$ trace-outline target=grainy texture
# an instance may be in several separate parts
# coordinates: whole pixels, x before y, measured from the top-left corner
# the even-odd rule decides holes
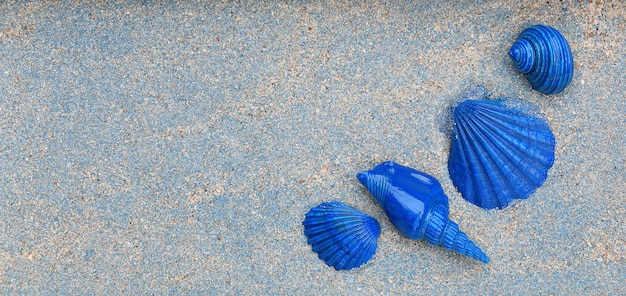
[[[626,115],[626,6],[625,2],[545,1],[403,1],[384,3],[256,1],[250,4],[210,1],[206,3],[144,1],[83,3],[79,1],[1,2],[0,9],[0,294],[158,294],[249,295],[256,294],[297,295],[508,294],[611,295],[626,294]],[[550,123],[557,141],[556,160],[545,184],[528,199],[502,211],[484,211],[464,201],[452,185],[446,167],[449,142],[436,120],[446,105],[473,83],[489,88],[492,96],[520,97],[537,104]],[[359,184],[354,174],[389,159],[437,176],[450,198],[451,217],[491,257],[488,265],[398,235],[372,197]],[[308,208],[328,200],[339,200],[378,218],[383,229],[375,258],[356,271],[338,272],[321,262],[306,243],[301,223]],[[534,92],[506,55],[509,47],[524,27],[539,23],[555,27],[570,41],[576,65],[573,82],[561,95],[547,96]]]

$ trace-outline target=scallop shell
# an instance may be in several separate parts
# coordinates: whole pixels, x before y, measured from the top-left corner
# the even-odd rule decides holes
[[[466,100],[457,105],[453,110],[453,130],[448,165],[449,174],[454,184],[466,200],[473,204],[486,209],[503,208],[516,199],[525,199],[543,184],[554,161],[555,139],[546,120],[535,116],[538,113],[535,106],[523,102],[508,99],[488,100]]]
[[[535,25],[524,30],[513,44],[509,51],[509,55],[513,61],[517,69],[523,73],[531,85],[533,89],[547,95],[559,93],[565,89],[570,83],[573,77],[574,63],[570,47],[567,41],[561,33],[555,29],[551,27],[543,25]]]
[[[368,261],[376,253],[377,241],[381,231],[379,223],[373,218],[354,208],[340,202],[325,202],[313,208],[305,215],[305,219],[302,223],[304,227],[304,233],[308,238],[308,243],[312,246],[312,250],[317,253],[319,258],[337,270],[347,270],[358,267]]]
[[[357,174],[357,178],[371,193],[377,200],[386,213],[392,224],[405,236],[411,239],[418,240],[423,239],[435,246],[440,246],[485,263],[489,262],[487,255],[469,239],[467,235],[459,230],[458,224],[448,218],[449,212],[448,198],[444,193],[440,183],[432,176],[393,162],[389,161],[378,165],[374,169]]]

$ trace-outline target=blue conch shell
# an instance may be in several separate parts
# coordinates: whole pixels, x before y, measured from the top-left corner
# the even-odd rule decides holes
[[[472,241],[468,239],[467,235],[459,230],[457,223],[449,219],[449,209],[448,198],[444,193],[440,183],[432,176],[398,164],[390,161],[377,165],[373,170],[362,172],[357,175],[358,180],[365,186],[378,201],[393,225],[406,237],[417,240],[423,239],[435,246],[440,246],[483,262],[488,264],[489,258]]]
[[[448,165],[449,174],[454,184],[465,199],[473,204],[486,209],[504,208],[513,200],[526,198],[543,184],[554,161],[555,139],[546,120],[535,116],[539,115],[535,106],[521,101],[508,99],[488,100],[482,98],[478,100],[467,100],[458,104],[452,111],[453,129]]]
[[[543,25],[535,25],[524,30],[513,44],[509,51],[509,55],[513,61],[517,69],[524,74],[534,90],[550,95],[558,93],[564,90],[570,83],[573,77],[574,63],[570,47],[567,41],[561,33],[555,29],[551,27]]]
[[[313,208],[307,213],[303,222],[304,232],[313,251],[317,253],[319,258],[337,270],[347,270],[358,267],[368,261],[376,253],[377,241],[381,231],[379,223],[373,218],[352,207],[339,202],[325,202]]]

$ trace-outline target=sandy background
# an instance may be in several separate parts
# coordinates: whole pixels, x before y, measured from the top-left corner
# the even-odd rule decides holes
[[[135,1],[89,4],[61,1],[17,3],[11,0],[0,5],[0,294],[56,294],[349,295],[394,294],[611,295],[626,294],[626,65],[626,6],[625,2],[547,1],[410,1],[379,3],[261,1],[257,4]],[[446,164],[449,142],[435,120],[446,104],[473,83],[488,87],[492,96],[519,97],[537,104],[549,121],[557,141],[556,160],[545,184],[530,198],[502,211],[485,211],[464,201],[449,180]],[[487,265],[399,236],[375,201],[354,177],[356,173],[389,159],[432,174],[440,180],[450,198],[451,217],[491,258]],[[383,229],[375,257],[360,269],[339,273],[318,260],[303,236],[301,223],[308,208],[332,199],[347,203],[377,218]],[[539,23],[555,27],[570,41],[576,64],[573,82],[561,95],[545,96],[535,92],[513,67],[506,52],[523,28]]]

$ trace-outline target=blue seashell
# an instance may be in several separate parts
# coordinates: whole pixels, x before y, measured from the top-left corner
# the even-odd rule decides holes
[[[449,209],[448,198],[444,193],[440,183],[432,176],[398,164],[390,161],[377,165],[373,170],[358,173],[357,178],[372,194],[378,201],[392,223],[402,234],[411,239],[418,240],[423,239],[435,246],[440,246],[483,262],[488,264],[489,258],[472,241],[468,239],[467,235],[459,230],[457,223],[449,219]]]
[[[452,112],[453,122],[453,130],[448,165],[449,174],[454,184],[466,200],[473,204],[486,209],[504,208],[513,200],[526,198],[543,184],[554,161],[555,139],[546,120],[535,116],[537,107],[525,102],[507,99],[489,100],[466,100],[454,107]]]
[[[325,202],[313,208],[305,215],[305,219],[302,223],[304,227],[304,233],[308,238],[308,243],[312,246],[312,250],[317,253],[319,258],[337,270],[347,270],[358,267],[369,260],[376,253],[377,241],[381,231],[379,223],[373,218],[352,207],[339,202]]]
[[[509,51],[509,55],[513,61],[517,69],[524,74],[534,90],[548,95],[558,93],[564,90],[570,83],[573,77],[574,63],[570,47],[567,41],[561,33],[555,29],[551,27],[543,25],[535,25],[524,30],[513,44]]]

